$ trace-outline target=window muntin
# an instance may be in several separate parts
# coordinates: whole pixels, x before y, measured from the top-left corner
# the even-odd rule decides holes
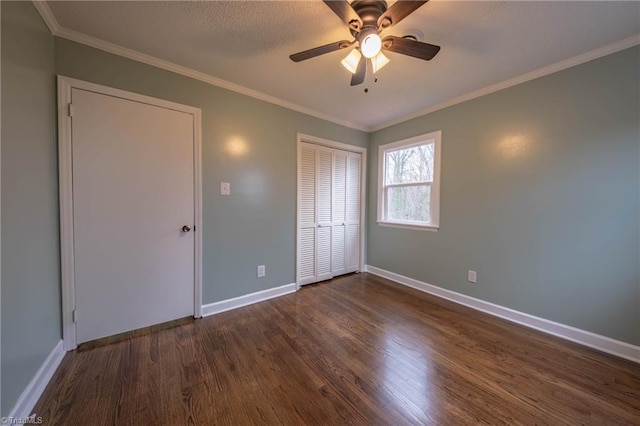
[[[379,174],[378,224],[386,225],[393,225],[437,229],[439,222],[439,184],[440,144],[441,132],[435,132],[409,139],[381,146],[379,154]]]

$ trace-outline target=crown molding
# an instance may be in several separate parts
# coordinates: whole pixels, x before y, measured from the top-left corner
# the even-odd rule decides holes
[[[146,54],[75,31],[60,26],[48,5],[45,1],[33,1],[33,3],[54,36],[63,38],[91,47],[120,56],[191,78],[225,89],[279,106],[317,118],[353,129],[368,132],[369,128],[325,114],[283,99],[276,97],[218,78],[211,75]]]
[[[33,0],[32,2],[40,14],[53,35],[95,48],[110,53],[140,62],[241,94],[276,105],[320,119],[360,131],[373,132],[420,117],[427,114],[535,79],[597,59],[640,44],[640,34],[635,35],[588,52],[533,71],[465,94],[435,105],[374,126],[364,126],[323,113],[216,77],[205,73],[164,60],[62,27],[57,21],[45,0]]]
[[[52,12],[45,0],[33,0],[32,2],[34,6],[37,10],[52,34],[55,35],[61,28]]]
[[[640,44],[640,33],[633,36],[585,53],[533,71],[468,93],[433,106],[423,109],[402,117],[371,127],[368,131],[373,132],[387,128],[400,123],[405,122],[442,109],[474,99],[501,90],[535,79],[567,69],[626,49]]]

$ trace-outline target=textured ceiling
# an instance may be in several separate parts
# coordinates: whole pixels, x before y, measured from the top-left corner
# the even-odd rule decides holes
[[[287,56],[302,50],[351,37],[345,25],[320,1],[282,1],[138,2],[65,1],[47,3],[61,27],[163,59],[295,104],[360,128],[373,129],[466,94],[610,44],[640,33],[640,2],[479,2],[431,1],[393,28],[382,33],[402,36],[416,29],[424,33],[424,41],[442,46],[440,53],[430,63],[389,52],[390,63],[378,73],[377,84],[369,76],[363,86],[349,86],[350,73],[339,64],[348,51],[333,52],[301,63],[293,63]]]

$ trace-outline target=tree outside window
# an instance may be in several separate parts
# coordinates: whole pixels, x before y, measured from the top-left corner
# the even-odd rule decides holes
[[[381,184],[379,190],[379,209],[378,220],[380,224],[438,228],[439,160],[440,131],[429,134],[381,146],[380,151],[380,160]]]

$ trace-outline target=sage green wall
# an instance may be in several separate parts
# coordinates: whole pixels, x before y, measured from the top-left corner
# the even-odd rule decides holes
[[[202,108],[203,161],[203,303],[209,303],[295,282],[296,140],[296,133],[300,132],[341,142],[367,146],[369,134],[324,121],[265,102],[150,66],[63,39],[55,38],[56,70],[58,74],[193,106]],[[247,153],[235,156],[230,145],[241,143],[247,145]],[[220,196],[221,181],[231,182],[231,196]],[[260,264],[266,265],[266,278],[257,279],[255,267]]]
[[[31,2],[1,2],[1,55],[2,67],[1,100],[2,104],[1,189],[2,266],[1,283],[1,415],[8,415],[20,395],[48,355],[61,338],[57,165],[55,113],[55,88],[53,38]]]
[[[368,264],[451,290],[517,310],[634,344],[640,344],[639,198],[640,100],[640,47],[636,47],[375,132],[371,135],[369,174]],[[441,229],[436,233],[376,226],[378,147],[382,144],[442,129]],[[478,271],[478,284],[466,283],[467,269]]]
[[[61,336],[54,73],[198,107],[203,111],[203,163],[204,263],[203,302],[208,303],[290,283],[295,281],[295,229],[296,131],[369,148],[369,209],[376,212],[377,148],[380,144],[435,130],[443,130],[441,230],[436,233],[377,227],[374,213],[368,216],[368,263],[442,287],[635,344],[640,344],[640,158],[639,99],[640,51],[638,47],[369,134],[347,128],[50,35],[31,2],[2,2],[2,338],[2,416],[6,414]],[[232,196],[219,196],[219,182],[231,181]],[[478,270],[478,284],[466,284],[466,269]],[[268,276],[257,280],[254,267],[265,263]],[[245,154],[234,154],[234,147],[247,146]]]

